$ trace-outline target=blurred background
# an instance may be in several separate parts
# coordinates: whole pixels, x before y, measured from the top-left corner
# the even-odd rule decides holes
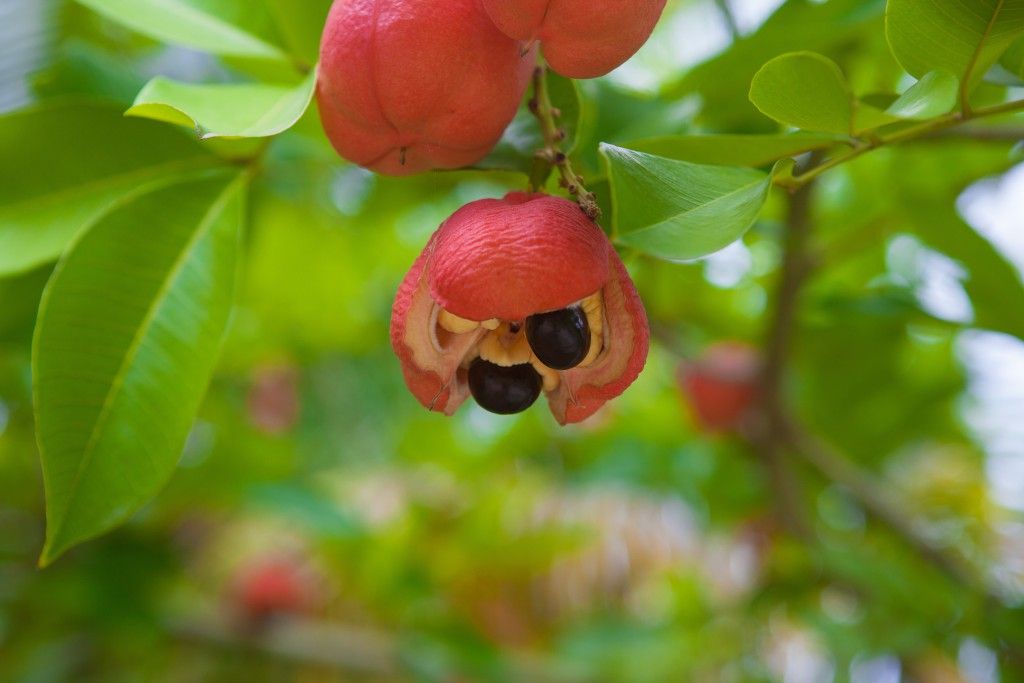
[[[1024,262],[1024,164],[1013,139],[945,139],[878,151],[823,177],[812,198],[814,273],[799,299],[785,388],[826,466],[790,458],[789,485],[781,488],[745,424],[746,389],[772,316],[787,205],[780,195],[745,239],[701,262],[678,266],[624,253],[650,314],[655,341],[644,375],[625,395],[582,426],[559,428],[542,405],[515,417],[497,417],[468,404],[450,420],[424,411],[406,391],[386,338],[391,302],[400,279],[437,225],[463,203],[524,187],[522,175],[473,171],[385,179],[341,162],[323,139],[315,113],[271,142],[251,198],[243,289],[219,368],[171,485],[125,527],[74,550],[46,570],[35,568],[44,533],[43,490],[31,416],[30,340],[38,301],[51,267],[0,281],[0,681],[748,681],[890,683],[1024,681],[1024,343],[1011,333]],[[909,82],[886,49],[882,1],[672,0],[651,42],[616,73],[581,84],[585,109],[577,156],[586,176],[600,178],[596,144],[688,132],[750,133],[775,129],[746,102],[750,76],[780,51],[815,49],[840,62],[858,92],[893,92]],[[159,74],[192,81],[240,80],[246,73],[209,55],[155,43],[70,1],[0,0],[0,112],[55,98],[91,98],[128,106],[147,78]],[[869,510],[872,495],[882,498],[905,528]]]

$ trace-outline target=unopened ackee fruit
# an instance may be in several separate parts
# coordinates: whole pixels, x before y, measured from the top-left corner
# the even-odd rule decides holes
[[[729,341],[715,344],[708,348],[698,360],[682,363],[679,373],[679,382],[685,398],[699,427],[708,432],[731,432],[741,428],[757,398],[761,356],[756,348],[740,342]]]
[[[234,591],[235,601],[241,617],[253,623],[260,622],[279,615],[304,613],[312,606],[313,597],[312,582],[305,570],[297,561],[290,558],[268,558],[245,567],[235,579]]]
[[[544,393],[555,418],[562,424],[582,421],[625,390],[642,371],[648,351],[649,333],[645,311],[628,273],[605,234],[572,201],[542,194],[511,193],[504,198],[479,200],[462,207],[435,232],[400,287],[393,307],[391,338],[409,389],[424,406],[451,415],[471,394],[481,407],[499,414],[519,413]]]
[[[317,98],[326,134],[342,157],[380,173],[399,175],[471,165],[485,156],[496,143],[515,114],[534,67],[536,55],[496,29],[476,0],[335,0],[329,15],[321,43]]]
[[[651,34],[666,4],[666,0],[483,0],[483,4],[494,23],[506,34],[529,45],[539,41],[546,59],[554,71],[571,78],[592,78],[606,74],[623,63],[639,50]]]

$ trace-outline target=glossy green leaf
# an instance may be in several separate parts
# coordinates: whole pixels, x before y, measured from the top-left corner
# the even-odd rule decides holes
[[[931,70],[943,70],[957,76],[961,82],[974,86],[1016,38],[1024,34],[1024,0],[889,0],[886,15],[886,33],[892,52],[903,68],[916,77],[922,77]]]
[[[852,107],[853,97],[844,76],[836,64],[822,55],[810,52],[786,53],[769,61],[755,75],[750,86],[749,99],[762,113],[781,123],[806,130],[839,134],[850,134],[854,128]]]
[[[146,121],[125,120],[117,107],[67,102],[37,106],[0,118],[0,149],[4,149],[4,166],[17,171],[6,175],[0,186],[0,276],[21,272],[57,258],[74,235],[89,226],[116,205],[153,188],[222,162],[175,130]]]
[[[677,98],[692,94],[698,94],[703,105],[699,117],[702,123],[713,125],[720,130],[766,130],[766,122],[749,102],[745,88],[765,62],[787,51],[808,50],[829,54],[875,30],[885,6],[884,0],[830,0],[824,3],[813,0],[787,0],[753,34],[746,36],[716,57],[686,71],[679,81],[668,89],[670,96]]]
[[[845,136],[796,133],[783,135],[678,135],[643,139],[627,143],[629,149],[673,159],[703,164],[758,167],[770,164],[780,159],[799,155],[807,152],[829,148],[846,140]]]
[[[269,11],[292,51],[310,65],[314,64],[318,61],[319,43],[325,25],[328,12],[332,4],[332,0],[305,0],[298,2],[291,0],[267,0]]]
[[[262,31],[258,30],[265,22],[259,20],[267,16],[263,3],[241,0],[77,0],[82,4],[138,32],[164,42],[181,45],[216,54],[270,60],[289,61],[287,54]]]
[[[655,156],[602,143],[601,151],[606,161],[613,199],[613,233],[616,241],[669,261],[685,261],[704,257],[723,248],[742,236],[755,222],[766,199],[771,184],[770,175],[753,169],[700,165]]]
[[[316,83],[315,68],[302,82],[292,87],[264,84],[189,84],[158,77],[150,81],[139,94],[126,115],[153,119],[190,127],[202,139],[221,137],[266,137],[278,134],[292,127],[303,115],[311,103]]]
[[[885,111],[900,118],[915,119],[929,119],[948,113],[956,106],[959,83],[958,79],[950,73],[941,71],[930,71],[899,97]]]
[[[948,112],[955,105],[957,86],[956,78],[941,72],[930,73],[884,109],[854,97],[845,76],[834,62],[814,52],[788,53],[770,61],[755,75],[750,91],[750,99],[764,114],[782,123],[807,130],[850,135],[855,135],[910,118],[928,118]]]
[[[40,99],[75,96],[85,98],[102,99],[129,105],[146,81],[139,68],[134,68],[129,60],[81,41],[71,41],[61,46],[50,66],[33,78],[33,89]]]
[[[866,102],[856,99],[852,102],[852,113],[853,117],[852,128],[852,133],[856,135],[866,131],[872,130],[893,123],[901,122],[901,118],[885,110],[880,109]]]
[[[157,190],[111,212],[78,240],[57,268],[43,296],[33,349],[34,398],[46,493],[47,533],[41,563],[47,565],[67,549],[122,522],[156,493],[174,470],[215,363],[232,305],[246,175],[219,173]]]

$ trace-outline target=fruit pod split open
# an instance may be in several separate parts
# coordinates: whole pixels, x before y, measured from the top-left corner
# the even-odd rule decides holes
[[[642,371],[649,347],[649,329],[643,305],[626,269],[605,234],[570,201],[542,194],[511,193],[502,199],[482,199],[460,208],[434,233],[399,288],[392,312],[391,339],[409,389],[426,408],[452,415],[471,394],[484,409],[503,414],[525,411],[543,392],[556,419],[563,425],[584,420],[627,388]]]

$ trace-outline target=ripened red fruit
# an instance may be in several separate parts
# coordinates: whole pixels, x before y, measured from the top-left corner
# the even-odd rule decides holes
[[[539,41],[546,59],[553,70],[569,78],[592,78],[606,74],[626,61],[647,41],[663,11],[667,0],[481,0],[494,23],[506,34],[529,45]]]
[[[483,199],[462,207],[437,229],[399,288],[392,312],[391,340],[410,390],[425,407],[451,415],[471,394],[481,406],[495,413],[517,413],[528,407],[543,392],[556,419],[563,424],[582,421],[625,390],[641,372],[648,352],[649,332],[645,311],[628,273],[605,234],[572,201],[541,194],[511,193],[502,199]]]
[[[259,623],[272,617],[287,614],[300,614],[308,611],[314,602],[312,580],[305,568],[295,559],[287,557],[265,559],[243,568],[236,577],[233,587],[233,599],[240,616],[252,623]]]
[[[758,379],[761,367],[761,356],[757,349],[745,343],[731,341],[714,344],[698,360],[684,362],[680,367],[678,377],[681,389],[699,427],[708,432],[733,432],[742,427],[757,398],[758,390]]]
[[[476,0],[334,0],[321,42],[317,97],[325,132],[342,157],[383,174],[404,175],[435,169],[455,168],[475,163],[489,152],[514,116],[534,68],[535,54],[496,29]]]

